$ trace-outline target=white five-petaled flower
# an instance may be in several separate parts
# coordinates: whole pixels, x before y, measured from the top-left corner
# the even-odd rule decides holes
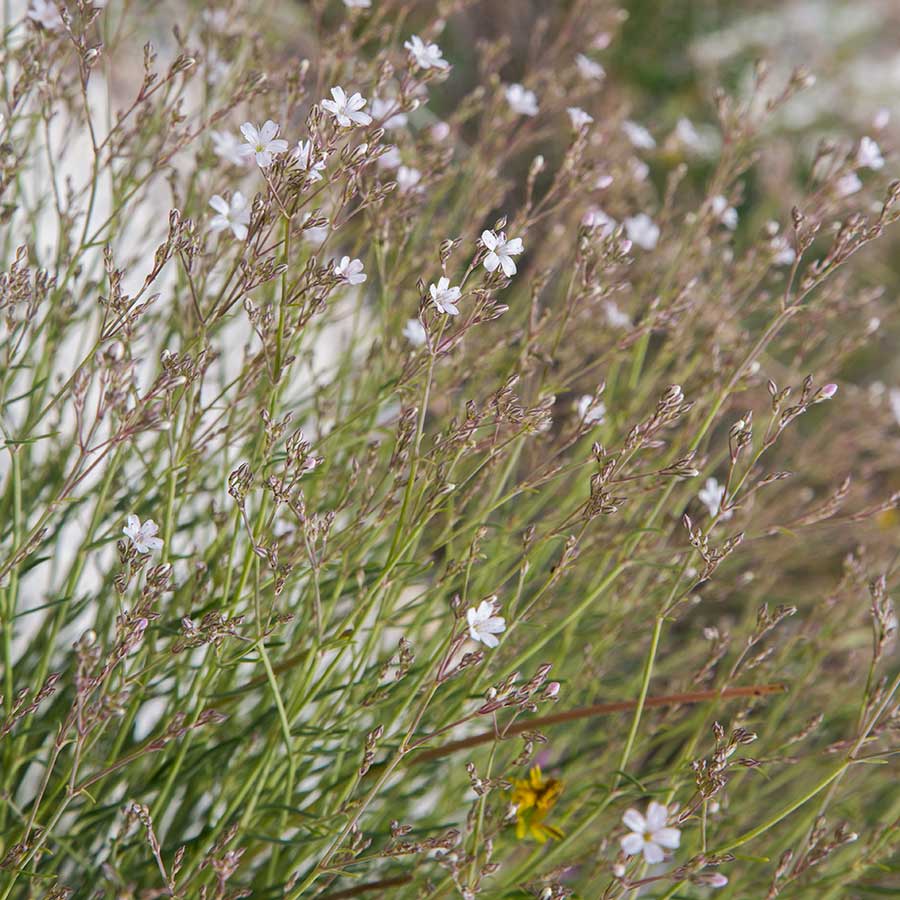
[[[589,114],[579,107],[568,107],[567,111],[572,125],[577,131],[593,123],[594,119]]]
[[[441,312],[455,317],[459,312],[457,302],[461,295],[461,289],[457,286],[450,286],[449,278],[442,276],[436,286],[433,282],[429,288],[430,297],[436,308]]]
[[[864,136],[861,140],[858,148],[856,160],[858,166],[875,170],[880,170],[884,165],[884,159],[881,153],[880,147],[876,141],[868,136]]]
[[[900,388],[893,388],[889,390],[888,398],[892,413],[898,425],[900,425]]]
[[[212,196],[209,205],[218,213],[210,221],[210,228],[216,232],[230,228],[235,237],[241,240],[246,239],[251,216],[251,209],[246,198],[240,191],[235,191],[231,196],[230,201],[217,194]]]
[[[586,425],[595,425],[604,423],[606,413],[606,407],[604,403],[600,401],[596,401],[592,395],[583,395],[578,400],[576,406],[579,417]]]
[[[583,54],[579,53],[575,59],[576,65],[581,76],[586,79],[601,81],[605,76],[605,70],[602,65]]]
[[[39,24],[44,28],[51,31],[60,29],[64,24],[57,4],[51,0],[31,0],[27,15],[28,18]]]
[[[539,110],[536,96],[534,92],[526,89],[523,85],[517,83],[506,86],[505,91],[505,97],[512,111],[520,115],[524,115],[532,117],[537,115]]]
[[[140,553],[149,553],[163,548],[163,541],[157,535],[158,527],[154,521],[149,519],[142,524],[138,516],[131,514],[127,518],[127,523],[122,532],[128,537],[135,548]]]
[[[512,277],[517,271],[516,265],[512,257],[520,254],[525,250],[521,238],[507,239],[504,231],[497,234],[489,230],[484,230],[481,236],[482,245],[489,251],[482,263],[488,272],[493,272],[499,267],[507,277]]]
[[[697,493],[698,500],[705,505],[711,518],[715,518],[720,513],[721,505],[725,495],[725,487],[721,485],[716,478],[710,477],[705,482],[703,488]],[[724,521],[731,518],[732,513],[730,510],[720,515],[720,520]]]
[[[665,826],[668,820],[668,810],[666,806],[655,801],[651,801],[647,809],[646,816],[632,808],[628,809],[623,816],[623,822],[630,832],[621,839],[620,844],[625,854],[631,856],[642,853],[647,864],[656,864],[662,862],[665,856],[665,849],[677,849],[680,844],[680,829]]]
[[[629,217],[624,220],[625,229],[629,240],[646,250],[651,250],[655,248],[660,234],[660,229],[647,214],[642,212],[633,217]]]
[[[313,145],[311,140],[299,141],[297,146],[294,151],[294,158],[297,162],[299,168],[306,173],[310,181],[314,182],[322,180],[322,175],[319,173],[326,168],[326,160],[324,156],[320,156],[317,160],[313,156]]]
[[[400,105],[396,99],[385,99],[377,97],[372,97],[370,105],[371,116],[385,129],[390,130],[405,127],[408,121],[407,115],[400,110]]]
[[[395,175],[398,188],[401,192],[408,193],[412,193],[421,190],[419,183],[421,181],[422,175],[418,169],[400,164]]]
[[[348,256],[343,256],[339,263],[334,264],[334,274],[350,284],[355,285],[363,283],[368,278],[364,271],[364,263],[359,259],[352,259]]]
[[[625,120],[622,124],[622,129],[628,139],[634,147],[641,149],[652,149],[656,147],[656,142],[648,130],[642,125],[631,120]]]
[[[494,600],[484,600],[475,608],[469,608],[466,613],[469,630],[469,635],[473,640],[483,643],[490,648],[498,647],[499,642],[495,635],[501,633],[506,630],[506,623],[503,617],[495,615]]]
[[[324,109],[330,113],[341,127],[350,127],[354,125],[369,125],[372,121],[372,117],[367,113],[362,111],[367,102],[358,91],[349,96],[340,86],[331,87],[332,100],[324,100],[320,103]]]
[[[220,159],[237,166],[247,165],[248,157],[241,149],[244,145],[240,138],[230,132],[221,132],[213,129],[210,133],[213,144],[213,151]]]
[[[412,345],[417,347],[426,344],[427,335],[424,327],[419,319],[414,318],[408,320],[405,325],[402,333]]]
[[[436,68],[444,70],[449,69],[449,62],[443,58],[441,50],[437,44],[424,42],[418,35],[413,35],[403,45],[409,51],[409,55],[419,68],[425,69]]]
[[[246,143],[240,147],[242,155],[255,158],[257,165],[261,168],[265,168],[271,165],[274,156],[288,150],[288,141],[276,138],[279,132],[279,125],[271,120],[267,120],[261,128],[257,128],[252,122],[247,122],[242,125],[240,130],[245,139]]]
[[[728,229],[733,230],[737,227],[738,221],[738,214],[736,209],[730,205],[725,197],[720,194],[711,198],[710,205],[713,215]]]

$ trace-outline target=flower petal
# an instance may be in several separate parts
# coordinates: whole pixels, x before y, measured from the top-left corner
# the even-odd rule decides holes
[[[482,244],[488,249],[493,251],[496,247],[498,242],[497,236],[490,230],[484,230],[481,235]]]
[[[679,829],[671,827],[665,827],[652,832],[652,839],[661,846],[670,849],[674,849],[680,847],[680,833]]]
[[[644,858],[648,864],[656,864],[663,861],[665,855],[663,849],[657,844],[650,842],[645,842],[643,848]]]
[[[651,801],[647,808],[646,819],[647,830],[653,832],[665,827],[668,819],[668,811],[666,806],[655,801]]]
[[[642,834],[646,828],[646,822],[644,816],[637,810],[633,808],[629,808],[624,814],[622,818],[623,824],[630,830]]]
[[[642,851],[643,845],[643,839],[641,835],[633,832],[621,837],[620,845],[625,853],[630,856],[638,854]]]

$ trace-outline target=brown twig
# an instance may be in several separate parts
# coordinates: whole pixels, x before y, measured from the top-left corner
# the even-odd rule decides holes
[[[367,892],[389,887],[404,885],[412,881],[412,875],[403,875],[395,877],[361,884],[334,893],[330,893],[322,896],[321,900],[343,900],[343,898],[350,898],[355,897]]]
[[[644,704],[645,708],[696,703],[711,700],[750,696],[761,696],[787,691],[784,684],[766,684],[764,685],[736,687],[719,690],[708,690],[648,697]],[[601,715],[634,710],[637,700],[625,700],[578,708],[514,723],[504,733],[509,736],[564,722]],[[496,731],[492,730],[426,750],[412,756],[410,761],[416,763],[436,759],[455,752],[495,740],[497,736]]]

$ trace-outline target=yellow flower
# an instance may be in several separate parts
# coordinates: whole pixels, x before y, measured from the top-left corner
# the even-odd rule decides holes
[[[550,839],[560,839],[563,835],[562,831],[545,823],[544,819],[555,805],[563,789],[563,784],[560,780],[552,778],[544,779],[539,766],[533,766],[527,779],[515,779],[511,800],[516,807],[517,825],[516,832],[517,838],[521,839],[529,835],[541,844]]]

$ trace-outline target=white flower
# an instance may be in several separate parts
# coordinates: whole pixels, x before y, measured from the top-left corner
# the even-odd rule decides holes
[[[381,127],[387,130],[405,127],[408,120],[407,115],[399,110],[399,106],[397,100],[393,99],[385,99],[373,97],[370,104],[370,110],[373,118],[381,122]]]
[[[414,192],[421,189],[418,186],[422,176],[420,170],[400,164],[397,170],[396,177],[398,187],[401,192]]]
[[[770,247],[774,254],[773,262],[777,265],[792,265],[796,258],[796,253],[787,238],[782,235],[775,235],[770,242]]]
[[[241,146],[240,151],[246,157],[254,156],[259,168],[265,168],[272,164],[273,156],[288,151],[288,142],[282,139],[276,139],[279,131],[279,125],[271,120],[267,120],[262,127],[258,128],[250,122],[246,122],[239,129],[247,142]]]
[[[213,144],[213,151],[220,159],[237,166],[247,165],[248,158],[242,151],[243,143],[237,136],[230,132],[221,132],[213,129],[210,133]]]
[[[27,15],[28,18],[39,24],[44,28],[51,31],[57,30],[62,28],[64,24],[57,4],[51,0],[31,0]]]
[[[593,230],[599,230],[601,236],[605,237],[610,236],[617,226],[617,222],[597,206],[592,206],[586,212],[582,218],[582,225]]]
[[[725,487],[719,484],[718,479],[711,477],[705,481],[703,488],[699,492],[697,496],[701,503],[705,505],[711,518],[715,518],[719,514],[722,501],[725,495]],[[725,521],[731,518],[732,511],[724,512],[720,517],[721,521]]]
[[[371,7],[371,0],[343,0],[345,7],[352,9],[367,9]]]
[[[436,285],[432,283],[429,288],[431,299],[437,309],[441,312],[453,316],[458,315],[459,311],[456,304],[461,295],[461,289],[457,286],[450,286],[448,277],[441,277]]]
[[[429,130],[429,134],[432,140],[438,143],[445,141],[451,132],[451,126],[446,122],[440,121],[433,124]]]
[[[512,257],[521,254],[524,248],[521,238],[507,239],[504,231],[497,234],[489,230],[484,230],[481,236],[482,243],[489,251],[483,262],[485,269],[489,272],[494,272],[499,266],[507,277],[512,277],[517,271],[516,265]]]
[[[891,410],[898,425],[900,425],[900,388],[891,388],[888,395]]]
[[[419,320],[414,318],[407,321],[402,332],[409,342],[415,346],[421,346],[425,344],[427,336],[424,326]]]
[[[302,235],[304,240],[316,244],[322,244],[327,238],[329,230],[326,219],[326,224],[321,226],[313,226],[303,229]],[[303,215],[302,223],[305,224],[313,215],[310,211]]]
[[[635,216],[626,218],[624,222],[628,238],[643,249],[650,250],[654,249],[658,241],[660,229],[646,213],[640,213]]]
[[[861,140],[857,152],[857,165],[874,170],[880,170],[884,165],[884,160],[877,142],[868,136],[864,136]]]
[[[575,59],[576,65],[581,76],[586,79],[601,81],[606,75],[605,70],[602,65],[583,54],[579,53]]]
[[[367,276],[364,272],[364,263],[359,259],[350,260],[349,256],[343,256],[339,263],[334,264],[333,271],[335,275],[352,285],[360,284],[366,281]]]
[[[313,160],[313,145],[311,140],[299,141],[293,155],[300,169],[305,172],[311,182],[316,182],[322,180],[322,175],[319,173],[326,168],[326,160],[324,156],[320,156],[317,160]]]
[[[246,239],[251,216],[251,209],[246,198],[240,191],[236,191],[231,195],[230,202],[219,195],[213,195],[209,204],[218,214],[210,220],[210,228],[216,232],[230,228],[235,237],[241,240]]]
[[[402,163],[402,158],[398,148],[394,145],[389,145],[384,148],[384,152],[377,158],[377,164],[380,168],[387,169],[391,169],[399,167]]]
[[[324,109],[331,113],[341,127],[349,127],[354,124],[367,125],[371,123],[372,117],[367,113],[361,111],[367,102],[358,91],[348,97],[344,90],[339,85],[331,88],[332,100],[324,100],[320,103]]]
[[[636,181],[640,182],[645,181],[649,173],[649,167],[644,161],[634,157],[629,159],[628,164],[632,175]]]
[[[642,149],[652,149],[656,147],[656,141],[645,127],[631,120],[625,120],[622,124],[622,129],[633,146]]]
[[[577,401],[576,406],[579,417],[586,425],[594,425],[603,423],[606,415],[606,408],[605,404],[599,401],[595,401],[593,395],[583,395]]]
[[[466,614],[469,630],[469,635],[472,640],[484,643],[488,648],[496,648],[500,642],[494,635],[499,634],[506,630],[505,618],[494,615],[494,602],[490,600],[484,600],[475,608],[469,608]]]
[[[507,102],[512,111],[520,115],[524,115],[533,117],[537,115],[539,110],[536,96],[534,92],[526,89],[523,85],[517,83],[506,86],[504,91]]]
[[[666,806],[655,801],[650,801],[645,817],[635,809],[628,809],[623,816],[623,822],[630,832],[621,839],[620,844],[625,854],[631,856],[643,853],[645,861],[649,864],[661,863],[666,855],[664,849],[674,849],[680,846],[680,830],[673,827],[666,827],[668,816],[668,810]]]
[[[582,109],[578,107],[568,107],[567,110],[572,126],[578,130],[594,122],[594,118]]]
[[[862,187],[862,181],[855,172],[850,172],[837,180],[835,184],[835,189],[840,197],[847,197],[859,191]]]
[[[128,537],[135,548],[140,553],[149,553],[163,548],[163,541],[157,537],[158,527],[154,521],[149,519],[142,524],[137,515],[131,514],[127,518],[127,523],[122,532]]]
[[[404,43],[404,47],[409,51],[409,55],[419,68],[425,69],[436,68],[445,70],[449,68],[449,63],[442,56],[442,52],[436,43],[425,43],[419,36],[414,35]]]
[[[713,214],[721,223],[731,230],[736,229],[738,222],[738,213],[734,207],[729,206],[727,199],[721,195],[714,196],[710,203]]]
[[[604,311],[607,322],[612,328],[623,329],[632,327],[632,322],[630,316],[624,312],[611,300],[607,300],[604,304]]]

